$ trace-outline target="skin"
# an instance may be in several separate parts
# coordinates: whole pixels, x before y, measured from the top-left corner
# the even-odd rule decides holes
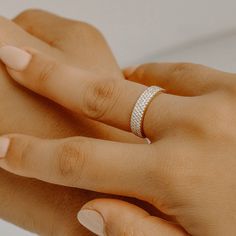
[[[90,25],[80,22],[68,20],[42,11],[34,10],[30,10],[21,14],[12,21],[0,17],[0,41],[1,45],[7,44],[21,47],[30,46],[56,58],[58,62],[65,63],[91,71],[95,72],[104,76],[115,78],[118,80],[124,79],[113,56],[100,32]],[[0,213],[1,218],[40,235],[92,235],[77,222],[76,217],[77,212],[86,201],[105,195],[82,190],[49,184],[38,180],[20,177],[0,169],[0,200],[1,204]],[[1,118],[0,133],[24,133],[30,135],[35,135],[42,138],[60,138],[78,135],[91,136],[104,139],[113,140],[118,140],[124,142],[140,142],[140,140],[127,133],[87,119],[70,112],[43,98],[38,96],[23,88],[11,80],[2,64],[0,67],[0,112]]]
[[[82,209],[93,210],[100,214],[104,222],[106,235],[185,235],[208,236],[235,235],[236,211],[236,161],[235,156],[236,144],[235,74],[218,71],[204,66],[191,64],[147,64],[125,72],[127,80],[108,79],[83,69],[70,66],[60,63],[55,63],[55,59],[33,49],[28,49],[22,53],[27,53],[32,57],[23,69],[6,68],[15,81],[33,91],[50,99],[80,115],[120,129],[126,131],[130,131],[129,124],[130,116],[135,103],[142,92],[150,85],[157,85],[163,88],[166,92],[159,93],[150,104],[144,118],[143,129],[146,136],[151,140],[152,144],[123,143],[80,136],[63,139],[48,140],[35,137],[15,134],[6,136],[10,142],[9,149],[0,164],[3,168],[16,174],[35,178],[53,183],[101,192],[134,197],[148,202],[173,219],[172,223],[151,215],[136,206],[118,200],[106,199],[100,199],[87,203]],[[53,65],[50,71],[46,69],[49,65]]]

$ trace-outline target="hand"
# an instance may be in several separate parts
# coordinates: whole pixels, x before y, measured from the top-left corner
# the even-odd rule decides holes
[[[43,11],[35,10],[29,10],[16,17],[15,22],[28,31],[26,32],[12,22],[2,18],[1,22],[3,31],[2,35],[0,39],[0,44],[14,45],[21,47],[27,45],[34,47],[48,55],[53,56],[57,61],[78,67],[78,66],[90,71],[109,77],[113,77],[117,79],[123,79],[123,76],[102,35],[93,27],[85,23],[65,19]],[[20,90],[18,86],[7,79],[0,81],[1,88],[0,101],[5,100],[9,97],[9,102],[2,105],[4,109],[2,109],[0,115],[5,118],[1,120],[0,132],[4,133],[19,132],[46,137],[49,138],[73,136],[79,134],[96,137],[104,139],[117,140],[131,142],[141,142],[132,136],[128,136],[127,133],[118,130],[87,119],[82,119],[74,114],[69,114],[59,107],[37,96],[32,96],[32,93]],[[9,114],[5,115],[5,110],[14,110],[14,115]],[[6,76],[3,70],[1,76]],[[27,121],[25,116],[27,111]],[[44,125],[47,124],[47,129]],[[35,109],[28,109],[32,107]]]
[[[166,93],[159,94],[149,106],[144,119],[144,132],[152,141],[152,145],[138,144],[128,144],[82,137],[70,138],[58,140],[45,140],[28,136],[18,135],[9,135],[4,137],[1,147],[3,158],[0,163],[4,169],[17,174],[40,179],[48,182],[98,191],[135,197],[149,202],[165,214],[170,216],[188,233],[192,235],[235,235],[236,191],[235,184],[236,174],[235,143],[236,139],[235,116],[235,75],[214,70],[200,65],[184,64],[156,64],[144,65],[137,69],[125,80],[108,80],[85,70],[68,66],[55,61],[42,53],[31,49],[23,50],[9,47],[1,50],[2,58],[5,62],[9,73],[16,82],[78,113],[124,130],[129,131],[129,119],[134,105],[141,93],[146,89],[146,85],[155,84],[166,89]],[[123,235],[131,231],[135,235],[139,235],[142,225],[153,224],[153,233],[158,234],[160,223],[164,228],[162,220],[154,217],[147,223],[146,213],[136,208],[128,215],[130,210],[133,206],[118,207],[120,203],[106,201],[107,205],[99,201],[84,208],[90,211],[85,214],[80,212],[79,217],[81,222],[85,224],[84,218],[89,219],[92,209],[101,214],[104,220],[105,230],[109,236],[110,222],[114,223]],[[173,231],[177,229],[164,222],[167,227]],[[178,228],[176,235],[186,234]],[[18,60],[26,62],[19,66]],[[101,225],[101,220],[92,227]],[[122,216],[123,221],[117,221]],[[14,54],[15,61],[11,60]],[[102,231],[93,231],[98,233]]]
[[[64,63],[65,61],[74,66],[81,66],[87,69],[107,76],[110,74],[118,79],[123,78],[119,69],[108,47],[101,34],[93,27],[81,22],[68,20],[39,10],[28,10],[15,18],[13,22],[1,17],[0,22],[1,31],[0,36],[0,42],[21,47],[25,45],[29,45],[38,49]],[[53,234],[58,235],[91,235],[79,225],[76,219],[76,215],[79,208],[86,202],[96,197],[105,196],[100,194],[81,190],[47,184],[36,180],[28,179],[8,173],[0,169],[0,200],[1,204],[0,213],[0,217],[33,232],[43,235],[49,235]],[[97,135],[97,137],[124,141],[125,142],[139,142],[139,140],[124,132],[109,127],[68,113],[59,107],[31,93],[27,90],[23,90],[15,83],[10,80],[3,66],[1,64],[0,73],[0,114],[1,118],[0,129],[1,133],[10,133],[14,132],[25,133],[46,138],[50,138],[71,136],[79,134],[87,136],[92,136]],[[61,27],[61,25],[66,25],[66,27]]]

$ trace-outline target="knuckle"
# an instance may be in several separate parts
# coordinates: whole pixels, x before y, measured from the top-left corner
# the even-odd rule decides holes
[[[95,26],[94,26],[90,24],[84,22],[78,21],[68,21],[68,26],[67,30],[69,34],[75,34],[80,36],[83,35],[90,35],[94,36],[99,35],[100,37],[101,33]]]
[[[46,11],[44,11],[40,9],[34,8],[30,8],[28,9],[27,9],[21,12],[17,17],[27,18],[27,19],[31,17],[35,17],[35,15],[41,14],[45,12]]]
[[[100,120],[104,119],[107,113],[110,112],[115,105],[117,100],[119,96],[119,87],[117,81],[113,80],[100,80],[92,83],[88,86],[88,90],[85,94],[83,101],[83,113],[87,116],[93,119]]]
[[[190,75],[194,75],[202,66],[197,64],[187,63],[179,63],[172,65],[170,69],[170,74],[175,78],[183,78],[183,80],[186,76],[186,80]]]
[[[98,29],[88,23],[77,21],[68,20],[63,22],[66,33],[60,36],[56,41],[52,42],[54,46],[61,47],[63,43],[67,42],[71,43],[72,42],[82,42],[86,45],[87,44],[94,44],[94,42],[99,42],[103,41],[103,36],[101,32]]]
[[[196,67],[200,65],[198,65],[190,63],[177,63],[173,65],[171,69],[173,73],[174,72],[175,74],[175,72],[179,73],[180,71],[180,73],[185,72],[193,72],[191,71],[195,70]]]
[[[84,170],[88,155],[89,155],[89,150],[91,150],[90,145],[90,143],[86,141],[81,141],[77,142],[73,141],[69,141],[59,146],[56,156],[57,156],[57,164],[58,162],[57,169],[58,175],[62,177],[64,179],[69,177],[69,181],[73,181],[76,185],[78,184],[81,178],[83,170]]]
[[[58,62],[54,61],[50,61],[49,63],[45,63],[41,65],[41,68],[38,74],[38,75],[34,81],[35,82],[37,87],[44,89],[45,89],[44,85],[49,79],[53,77],[54,71],[55,73],[58,67]]]
[[[30,18],[35,17],[36,14],[43,12],[42,10],[36,9],[27,9],[23,11],[18,15],[16,17],[14,20],[18,21],[32,19]]]
[[[12,143],[10,147],[9,154],[9,158],[7,159],[8,165],[12,168],[17,171],[17,170],[28,169],[28,168],[30,164],[30,160],[29,158],[32,152],[32,142],[28,140],[20,141],[20,142],[18,141],[14,138],[12,138]],[[11,149],[11,146],[14,146],[14,149]]]

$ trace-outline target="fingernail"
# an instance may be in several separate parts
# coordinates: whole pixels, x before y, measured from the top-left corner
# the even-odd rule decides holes
[[[93,210],[83,209],[78,213],[77,217],[80,223],[86,228],[92,232],[99,236],[104,236],[106,235],[104,231],[105,227],[104,221],[102,216],[98,212]]]
[[[0,158],[4,158],[6,155],[10,144],[10,140],[9,138],[1,137],[0,138]]]
[[[3,63],[8,67],[11,69],[18,71],[23,71],[28,65],[31,60],[32,56],[32,55],[27,52],[26,51],[16,47],[10,46],[4,46],[0,48],[0,58]]]
[[[139,66],[134,66],[126,68],[123,70],[123,72],[124,74],[126,78],[127,78],[132,75]]]

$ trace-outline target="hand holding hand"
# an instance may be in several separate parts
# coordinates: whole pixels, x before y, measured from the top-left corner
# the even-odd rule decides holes
[[[1,139],[2,160],[0,166],[9,171],[20,175],[37,178],[48,182],[103,192],[135,197],[147,201],[177,222],[181,228],[157,218],[147,217],[147,213],[125,203],[108,200],[96,200],[83,208],[88,210],[86,215],[79,213],[81,219],[89,218],[92,209],[104,216],[99,222],[103,226],[98,233],[105,230],[109,233],[110,227],[117,227],[116,232],[122,233],[133,232],[138,236],[143,224],[157,233],[164,227],[165,231],[172,230],[172,235],[186,235],[185,231],[193,235],[234,235],[236,205],[234,200],[236,196],[235,185],[236,161],[234,157],[236,136],[235,104],[235,75],[210,69],[203,66],[187,64],[152,64],[141,66],[129,75],[126,81],[104,78],[82,69],[76,68],[59,63],[39,52],[31,49],[23,50],[8,46],[0,50],[0,56],[6,64],[9,74],[20,84],[80,114],[126,131],[130,131],[129,122],[131,113],[135,103],[142,92],[148,87],[144,85],[157,85],[167,90],[153,99],[145,115],[143,126],[144,133],[152,141],[152,145],[144,144],[131,144],[101,140],[83,137],[76,137],[58,140],[44,140],[32,137],[20,135],[8,135]],[[120,214],[125,221],[115,220],[119,219]],[[125,222],[131,223],[124,226]],[[115,223],[110,226],[109,222]]]
[[[115,61],[113,56],[102,35],[94,27],[82,22],[66,19],[44,11],[38,10],[27,10],[12,20],[5,19],[4,17],[0,17],[0,26],[1,30],[0,41],[1,46],[10,44],[19,47],[26,45],[33,47],[52,57],[59,62],[69,64],[75,67],[81,67],[89,71],[119,79],[123,79],[123,76]],[[84,203],[96,197],[103,197],[106,195],[98,193],[49,184],[44,182],[29,178],[24,178],[5,171],[1,167],[0,172],[0,200],[1,204],[0,211],[0,218],[8,221],[40,235],[92,235],[89,232],[79,225],[76,219],[77,212]],[[79,117],[47,100],[34,94],[26,89],[22,89],[18,84],[11,80],[4,66],[1,62],[0,69],[0,114],[1,118],[0,129],[0,133],[23,133],[46,138],[59,138],[76,135],[93,136],[98,138],[128,142],[140,141],[128,133],[105,125],[98,122]],[[140,200],[139,204],[144,205]]]

